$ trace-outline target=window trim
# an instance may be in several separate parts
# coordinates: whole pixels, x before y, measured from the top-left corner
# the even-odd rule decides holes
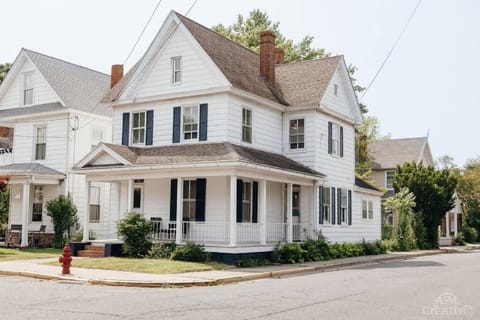
[[[89,223],[100,223],[100,214],[101,206],[100,208],[101,198],[101,188],[98,186],[91,186],[89,192],[90,192],[89,197],[90,195],[89,202],[89,208],[90,206],[89,215]],[[97,211],[98,217],[98,219],[92,219],[92,206],[98,207],[98,213]],[[92,189],[98,190],[97,191],[98,197],[97,199],[93,199],[92,193]],[[99,200],[97,201],[92,201],[94,200]],[[99,203],[94,203],[94,202],[98,202]]]
[[[197,185],[197,180],[195,179],[185,179],[181,182],[183,183],[182,190],[182,213],[183,219],[188,218],[189,220],[187,221],[196,221],[197,211],[196,213],[197,193],[197,188],[196,183]],[[186,217],[185,212],[185,203],[188,202],[195,204],[194,205],[195,210],[194,208],[193,217],[189,212],[189,217]],[[185,198],[185,192],[186,188],[185,187],[185,183],[189,183],[189,189],[188,187],[189,195],[188,193],[189,198]],[[195,196],[193,199],[191,196],[191,184],[195,185]]]
[[[250,108],[244,106],[242,109],[241,129],[241,142],[244,143],[252,144],[253,142],[253,110]],[[250,141],[244,140],[244,129],[250,129]],[[250,113],[250,124],[246,124],[244,121],[244,118],[245,112]]]
[[[393,191],[394,190],[393,185],[393,181],[395,174],[396,170],[386,170],[385,173],[385,188],[390,191]],[[392,173],[392,185],[390,189],[388,186],[388,174],[391,173]]]
[[[336,82],[333,86],[334,90],[334,96],[337,97],[338,97],[338,92],[339,86]]]
[[[331,155],[340,158],[341,139],[340,136],[341,125],[338,123],[332,121],[332,137],[331,135],[332,150]],[[336,134],[336,138],[335,140],[335,136]]]
[[[43,214],[45,202],[45,197],[44,199],[45,193],[44,186],[42,185],[33,185],[32,192],[33,195],[32,200],[32,207],[31,214],[30,218],[32,223],[43,222]],[[36,202],[36,194],[35,190],[38,188],[41,192],[41,202]],[[36,213],[34,212],[35,208],[35,204],[41,204],[41,211],[40,213]],[[38,215],[40,216],[40,220],[36,220],[34,219],[34,215]]]
[[[139,213],[143,213],[144,205],[145,191],[144,184],[142,183],[134,183],[132,187],[132,194],[131,203],[132,207],[131,210]],[[139,208],[135,208],[135,189],[140,189],[140,206]]]
[[[21,100],[21,106],[31,106],[35,104],[35,100],[34,96],[35,82],[34,74],[35,74],[34,70],[30,70],[32,71],[28,71],[22,72],[22,82],[21,93],[21,97],[20,102]],[[25,92],[28,90],[32,90],[32,101],[30,104],[26,104],[25,101]],[[31,88],[27,89],[26,86],[26,76],[28,76],[29,74],[32,78],[31,79],[31,84],[32,82]]]
[[[34,138],[33,148],[33,161],[42,161],[46,160],[46,157],[47,137],[48,128],[46,124],[40,124],[34,126],[34,133],[33,140]],[[44,151],[43,158],[39,158],[37,154],[37,145],[38,145],[43,143],[44,147]],[[39,135],[38,134],[39,129],[44,129],[44,136],[43,134],[44,142],[39,144],[38,139]]]
[[[183,61],[182,56],[175,56],[171,57],[171,79],[170,81],[171,85],[179,85],[182,83],[183,77]],[[175,82],[176,76],[175,78],[177,71],[179,74],[179,80]],[[179,62],[178,64],[179,68],[177,68],[177,58]]]
[[[243,180],[242,189],[243,187],[242,194],[242,222],[240,223],[253,223],[253,180]],[[247,203],[249,204],[249,217],[248,221],[244,220],[244,204],[248,204]],[[249,199],[245,199],[246,192],[246,186],[250,184],[249,193]]]
[[[348,189],[346,188],[340,188],[341,190],[341,198],[340,200],[341,204],[338,210],[340,210],[340,217],[341,225],[349,225],[348,222]],[[337,191],[336,197],[338,197],[338,193]],[[345,198],[345,202],[344,204],[344,200]]]
[[[130,145],[133,146],[145,146],[146,136],[146,121],[147,123],[146,114],[146,110],[140,110],[138,111],[134,111],[130,112]],[[135,129],[134,126],[134,115],[137,114],[141,114],[143,113],[144,115],[144,123],[143,127],[136,127]],[[142,130],[142,128],[143,128],[144,132],[143,137],[143,143],[135,143],[133,142],[134,138],[134,130]]]
[[[324,186],[323,189],[323,195],[322,193],[323,203],[322,209],[323,223],[325,225],[331,225],[332,223],[332,206],[331,191],[331,187],[329,186]],[[328,209],[328,218],[326,219],[325,213],[325,209]],[[327,192],[328,190],[328,197],[325,196],[325,192]]]
[[[374,219],[373,200],[366,199],[362,199],[362,220],[365,221],[373,221]],[[365,214],[366,214],[364,217],[363,213],[364,213],[363,209],[364,209],[363,207],[364,203],[366,207],[364,208],[366,209]],[[370,208],[371,210],[371,214],[372,214],[370,218]]]
[[[306,150],[305,136],[306,128],[306,124],[305,117],[301,117],[297,118],[292,118],[288,119],[288,150],[290,151],[297,152],[301,152]],[[303,133],[301,134],[298,133],[293,135],[298,137],[299,136],[303,135],[303,146],[301,147],[297,146],[297,148],[292,148],[292,144],[290,141],[291,135],[292,137],[291,128],[291,122],[294,121],[301,121],[299,120],[303,120]],[[301,143],[297,140],[296,145],[300,144]]]
[[[374,220],[374,215],[373,202],[374,201],[370,200],[368,202],[367,215],[368,213],[368,220]]]
[[[200,129],[200,104],[189,104],[181,106],[181,133],[180,131],[181,137],[181,142],[188,143],[197,142],[199,141]],[[197,134],[195,139],[185,139],[184,120],[185,109],[187,108],[191,108],[196,106],[197,110],[197,123],[196,121],[197,127],[196,134]],[[190,131],[190,133],[194,132],[195,131]]]

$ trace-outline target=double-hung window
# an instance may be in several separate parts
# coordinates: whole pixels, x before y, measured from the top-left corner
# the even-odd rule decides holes
[[[331,189],[328,187],[324,187],[322,197],[323,195],[323,205],[322,209],[323,219],[324,223],[330,223],[331,221]]]
[[[373,219],[373,201],[368,201],[368,219]]]
[[[89,222],[92,223],[96,223],[100,222],[100,189],[101,188],[92,186],[91,188],[90,186],[90,203]]]
[[[338,124],[334,123],[332,123],[332,154],[339,156],[340,154],[340,127]]]
[[[373,201],[362,200],[362,219],[373,219]]]
[[[196,180],[184,180],[183,183],[183,218],[188,221],[188,220],[193,221],[196,219],[196,200],[197,196],[196,187]]]
[[[33,188],[33,195],[32,216],[32,222],[42,222],[43,204],[44,193],[43,186],[39,185],[35,185]]]
[[[182,61],[181,56],[171,57],[171,83],[173,84],[177,84],[181,82],[182,78]]]
[[[300,215],[300,191],[301,189],[299,185],[294,185],[292,189],[292,216],[299,217]]]
[[[242,111],[242,141],[245,142],[251,143],[252,141],[252,111],[249,109],[243,108]]]
[[[145,112],[134,112],[136,113],[132,113],[132,144],[145,144],[145,134],[146,130],[145,125],[146,119]]]
[[[393,170],[389,170],[385,172],[386,185],[386,189],[389,190],[394,190],[393,183],[394,178],[395,174],[395,171]]]
[[[343,224],[348,224],[348,190],[346,189],[341,189],[341,198],[340,205],[341,223]]]
[[[46,142],[47,136],[46,138],[47,129],[44,125],[40,127],[36,127],[35,148],[35,160],[45,160],[46,156]]]
[[[198,104],[194,106],[188,106],[184,107],[183,112],[183,140],[198,140],[199,113],[199,109]]]
[[[23,105],[29,105],[33,104],[33,77],[34,73],[32,72],[28,72],[23,74]]]
[[[293,119],[295,120],[290,120],[289,129],[289,139],[290,149],[303,149],[304,147],[304,119]]]
[[[245,182],[244,180],[243,184],[242,201],[242,222],[252,222],[252,183],[250,182]]]

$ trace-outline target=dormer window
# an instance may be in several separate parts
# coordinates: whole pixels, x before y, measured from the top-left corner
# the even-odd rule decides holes
[[[171,60],[171,70],[172,68],[171,83],[174,84],[178,84],[181,82],[182,78],[182,63],[181,56],[176,56],[178,57],[172,57]]]
[[[33,103],[33,72],[23,73],[23,105],[32,105]]]
[[[137,113],[132,113],[132,144],[136,145],[141,144],[145,144],[145,112],[135,112]]]
[[[339,87],[338,84],[334,84],[333,88],[334,90],[334,95],[337,96],[338,96],[338,91]]]

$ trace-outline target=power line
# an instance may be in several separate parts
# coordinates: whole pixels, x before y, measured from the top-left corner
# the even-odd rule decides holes
[[[399,35],[396,41],[388,53],[377,72],[376,73],[363,93],[359,100],[362,100],[378,76],[389,59],[391,55],[397,46],[399,42],[412,20],[418,8],[422,1],[423,0],[419,0],[416,5],[409,17],[403,29]]]
[[[189,16],[188,15],[193,8],[196,4],[198,1],[199,0],[195,0],[194,2],[190,7],[185,14],[185,16]]]
[[[150,17],[145,25],[143,29],[129,53],[123,64],[125,65],[128,60],[138,44],[140,40],[147,28],[162,1],[163,0],[159,0]]]

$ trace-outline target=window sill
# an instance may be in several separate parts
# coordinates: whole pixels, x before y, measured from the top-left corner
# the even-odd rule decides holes
[[[305,153],[307,152],[306,148],[294,149],[292,149],[288,148],[288,152],[295,153]]]

